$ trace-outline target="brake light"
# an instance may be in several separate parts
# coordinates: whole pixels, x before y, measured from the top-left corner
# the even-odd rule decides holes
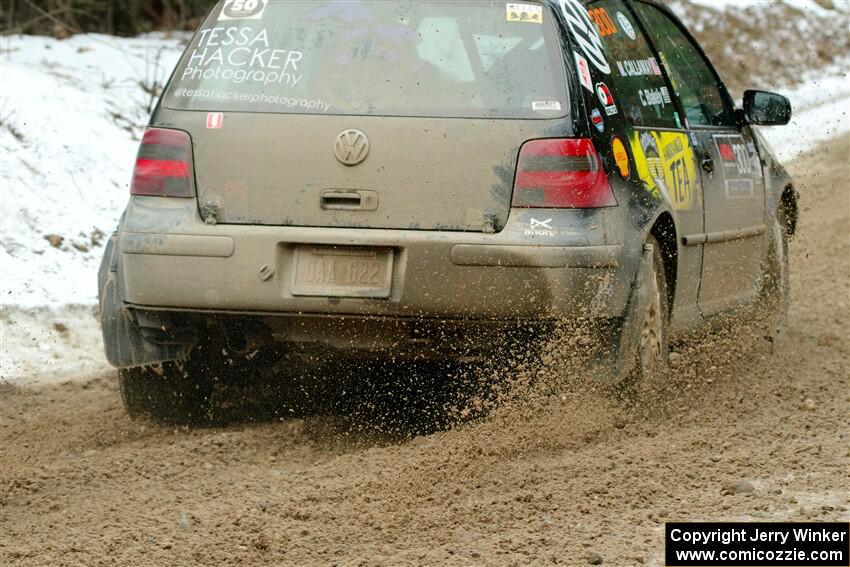
[[[519,157],[512,206],[517,207],[562,208],[590,208],[616,206],[616,201],[600,159],[590,139],[542,139],[528,141],[522,146]]]
[[[174,197],[194,197],[191,160],[192,146],[190,136],[182,131],[149,127],[144,133],[136,160],[131,187],[131,195]]]

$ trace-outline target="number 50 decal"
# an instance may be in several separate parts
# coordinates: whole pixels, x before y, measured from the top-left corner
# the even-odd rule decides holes
[[[249,19],[260,19],[262,16],[268,2],[267,0],[226,0],[218,20]]]

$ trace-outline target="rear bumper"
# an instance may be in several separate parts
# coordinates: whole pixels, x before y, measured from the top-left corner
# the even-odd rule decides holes
[[[206,225],[200,220],[194,200],[133,197],[118,234],[118,269],[121,273],[121,300],[128,305],[174,310],[279,315],[309,314],[468,319],[532,319],[580,316],[619,317],[625,308],[640,252],[629,250],[620,211],[616,208],[591,211],[514,210],[504,230],[497,234],[408,230],[240,225]],[[379,299],[295,296],[291,292],[294,249],[301,244],[391,247],[394,253],[390,298]]]

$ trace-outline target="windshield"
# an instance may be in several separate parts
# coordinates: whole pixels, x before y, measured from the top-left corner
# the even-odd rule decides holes
[[[184,55],[163,101],[167,107],[182,110],[201,110],[333,114],[518,118],[550,118],[564,115],[568,105],[560,46],[548,11],[540,4],[472,1],[450,2],[326,1],[252,1],[250,11],[233,9],[249,3],[229,0],[216,6]]]

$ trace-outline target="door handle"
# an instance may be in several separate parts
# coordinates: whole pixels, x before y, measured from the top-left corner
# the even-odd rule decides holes
[[[705,152],[702,157],[701,162],[701,166],[703,170],[709,173],[713,172],[714,168],[714,162],[711,156],[708,152]]]

